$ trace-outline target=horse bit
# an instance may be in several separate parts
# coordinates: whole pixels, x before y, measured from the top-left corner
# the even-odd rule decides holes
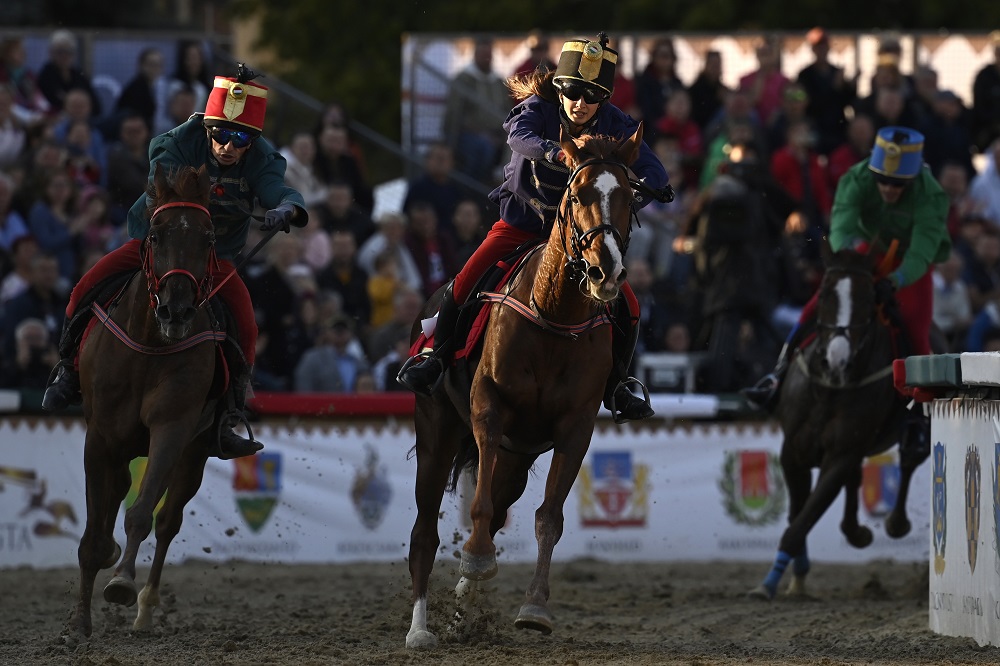
[[[195,285],[196,295],[195,299],[199,307],[205,304],[212,294],[213,274],[211,267],[213,263],[219,264],[215,253],[215,244],[214,231],[212,232],[211,247],[208,263],[209,269],[203,279],[199,282],[190,271],[177,268],[169,270],[161,276],[157,277],[154,270],[153,261],[153,249],[149,241],[152,231],[144,242],[144,250],[142,256],[142,265],[147,281],[147,287],[150,297],[150,305],[155,310],[159,304],[159,292],[161,283],[167,278],[173,275],[179,275],[189,278]],[[159,213],[167,209],[176,208],[191,208],[202,212],[211,219],[211,214],[206,207],[196,203],[188,202],[174,202],[161,205],[154,210],[150,218],[150,224]]]

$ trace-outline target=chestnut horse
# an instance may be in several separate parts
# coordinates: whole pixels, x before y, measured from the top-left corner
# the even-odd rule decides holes
[[[140,602],[134,629],[149,628],[152,608],[160,603],[158,589],[167,549],[181,527],[183,508],[200,487],[213,436],[214,400],[210,398],[216,367],[216,342],[224,335],[216,330],[204,301],[211,290],[210,265],[215,260],[213,224],[208,210],[210,183],[206,170],[183,167],[169,178],[157,168],[150,191],[151,226],[142,246],[146,281],[134,277],[109,311],[107,322],[95,324],[80,350],[80,369],[83,407],[87,428],[84,456],[88,520],[78,550],[80,573],[79,598],[70,621],[70,628],[88,637],[92,633],[91,600],[97,570],[114,566],[122,552],[112,535],[118,511],[131,485],[129,462],[136,457],[149,456],[136,502],[125,513],[126,546],[120,563],[104,590],[105,601],[130,606]],[[156,516],[156,549],[146,586],[138,595],[135,580],[137,552],[153,527],[154,509],[166,492],[164,503]]]
[[[845,496],[841,530],[852,547],[865,548],[874,539],[870,529],[858,523],[858,497],[864,458],[887,450],[900,439],[902,419],[907,400],[894,388],[892,366],[895,356],[891,330],[882,320],[886,308],[876,303],[874,284],[879,272],[870,256],[845,249],[832,254],[827,247],[825,255],[826,269],[818,297],[815,340],[795,357],[781,388],[776,413],[784,434],[780,459],[789,494],[789,523],[780,540],[778,557],[765,580],[748,594],[752,598],[772,600],[785,567],[791,560],[794,578],[787,591],[794,595],[805,595],[805,579],[810,567],[806,544],[807,535],[843,489]],[[895,539],[904,536],[911,530],[905,507],[912,474],[923,459],[908,455],[900,455],[901,479],[896,503],[885,523],[887,534]],[[820,468],[816,485],[812,488],[812,468]]]
[[[407,647],[433,647],[437,639],[427,628],[428,581],[439,545],[438,518],[445,487],[454,487],[462,470],[477,465],[475,495],[471,505],[472,533],[462,549],[458,595],[467,602],[471,599],[478,581],[489,579],[498,572],[493,538],[505,522],[508,508],[523,494],[531,468],[539,454],[553,450],[543,503],[536,511],[537,563],[515,626],[550,633],[554,622],[546,606],[549,596],[549,572],[553,550],[563,531],[563,507],[589,446],[612,362],[611,331],[606,313],[625,279],[623,261],[629,237],[634,195],[627,167],[637,158],[642,139],[642,128],[620,143],[605,137],[586,136],[560,141],[571,173],[546,245],[529,257],[500,302],[494,302],[480,350],[464,364],[449,368],[441,388],[430,397],[417,395],[415,418],[417,468],[415,493],[418,512],[411,535],[409,558],[413,599],[412,623],[406,638]],[[420,318],[433,316],[441,297],[437,293],[426,305]],[[412,331],[413,342],[420,334],[419,318]]]

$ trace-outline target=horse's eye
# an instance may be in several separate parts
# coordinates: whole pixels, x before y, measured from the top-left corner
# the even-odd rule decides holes
[[[580,201],[577,195],[571,193],[568,198],[571,203],[575,205],[579,205]]]
[[[157,233],[155,232],[151,232],[149,236],[149,242],[154,245],[158,243],[159,238]]]

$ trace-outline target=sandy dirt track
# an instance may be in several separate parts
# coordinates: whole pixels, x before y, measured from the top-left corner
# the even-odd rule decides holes
[[[853,566],[816,563],[810,578],[811,600],[778,599],[770,604],[747,600],[744,594],[766,574],[766,564],[669,564],[613,565],[589,560],[553,564],[551,608],[557,619],[551,636],[514,629],[513,622],[533,567],[501,564],[499,575],[484,585],[490,594],[474,611],[469,631],[460,640],[444,632],[452,610],[457,564],[439,562],[433,576],[429,627],[439,635],[440,645],[432,651],[408,651],[403,644],[410,620],[409,578],[405,563],[286,567],[273,565],[192,562],[165,568],[162,606],[155,611],[153,631],[133,634],[134,610],[105,604],[100,592],[111,573],[99,574],[94,603],[94,633],[90,640],[67,640],[62,629],[76,594],[76,570],[0,570],[0,664],[68,664],[84,666],[147,664],[442,664],[511,665],[518,664],[675,664],[713,666],[736,664],[822,665],[860,664],[995,664],[1000,662],[1000,648],[978,647],[973,640],[942,637],[928,631],[927,565],[880,562]]]

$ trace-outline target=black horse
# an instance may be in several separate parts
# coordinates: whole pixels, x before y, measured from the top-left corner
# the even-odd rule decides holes
[[[907,400],[893,387],[892,362],[896,358],[892,329],[882,321],[892,310],[894,303],[877,304],[875,285],[877,271],[872,258],[847,249],[825,255],[827,267],[818,298],[815,339],[793,360],[780,392],[776,413],[784,434],[780,459],[790,498],[789,525],[782,536],[776,561],[763,582],[749,593],[752,598],[772,600],[787,564],[792,561],[794,577],[788,593],[805,594],[805,577],[810,568],[806,545],[806,537],[843,488],[846,494],[841,530],[851,545],[862,549],[872,542],[872,531],[858,522],[858,495],[864,458],[886,450],[899,441]],[[911,476],[924,457],[901,454],[901,479],[897,503],[885,521],[888,536],[899,539],[911,530],[905,507]],[[820,470],[816,486],[812,487],[812,467]]]

